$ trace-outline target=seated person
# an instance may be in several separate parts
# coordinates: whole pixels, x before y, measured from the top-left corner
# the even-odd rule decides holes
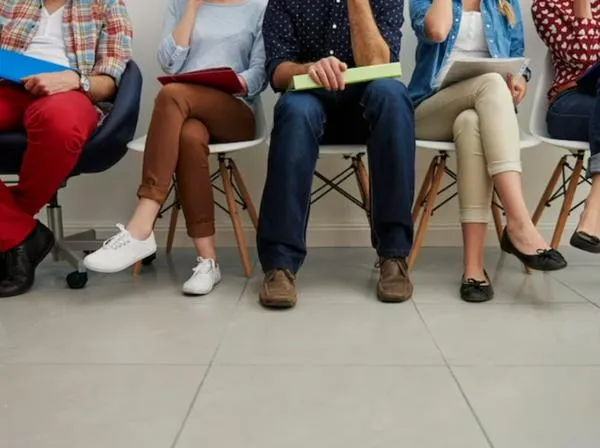
[[[413,201],[415,152],[413,110],[406,87],[398,80],[386,79],[345,87],[342,74],[347,67],[374,65],[398,61],[400,49],[403,0],[350,0],[324,2],[320,0],[271,0],[268,4],[263,27],[267,57],[267,71],[272,87],[279,92],[285,92],[295,75],[307,74],[325,89],[283,93],[276,104],[268,161],[268,172],[261,205],[257,239],[260,262],[266,275],[259,296],[262,306],[277,308],[292,308],[296,302],[295,276],[306,257],[306,233],[313,177],[321,143],[352,144],[367,142],[371,176],[373,245],[379,255],[380,277],[377,291],[380,301],[399,302],[411,298],[413,289],[409,279],[406,259],[412,247],[413,231],[411,207]]]
[[[215,225],[213,195],[208,162],[210,142],[234,142],[254,139],[255,130],[254,100],[265,87],[264,49],[261,27],[265,4],[257,0],[228,0],[217,2],[201,0],[171,0],[166,16],[164,37],[158,52],[159,63],[166,73],[173,74],[224,66],[230,67],[237,72],[245,91],[242,98],[215,89],[199,85],[176,83],[164,86],[157,96],[145,146],[142,181],[138,191],[139,202],[127,227],[119,226],[119,233],[108,240],[101,249],[85,258],[85,266],[91,270],[108,273],[121,271],[155,252],[157,248],[153,231],[154,222],[161,205],[166,199],[174,172],[188,233],[198,253],[198,263],[182,290],[187,294],[208,294],[221,278],[215,247]]]
[[[596,92],[586,92],[578,88],[576,81],[580,75],[593,65],[600,61],[600,0],[534,0],[532,7],[533,18],[538,33],[550,50],[555,71],[554,82],[548,94],[550,105],[547,115],[547,128],[550,136],[557,139],[583,141],[590,142],[591,156],[588,169],[592,179],[592,188],[586,200],[585,208],[576,231],[571,238],[571,244],[575,247],[593,253],[600,253],[600,95]]]
[[[456,142],[458,195],[464,243],[464,273],[460,290],[461,298],[469,302],[483,302],[493,298],[493,289],[484,267],[484,246],[492,197],[495,188],[505,209],[507,225],[502,238],[502,250],[515,254],[527,267],[537,270],[548,271],[564,268],[567,264],[561,254],[551,249],[532,223],[523,195],[521,182],[520,131],[514,107],[523,100],[527,89],[528,72],[522,77],[505,79],[499,74],[489,73],[451,85],[440,90],[436,86],[436,78],[447,69],[449,61],[466,57],[522,57],[524,50],[524,38],[519,3],[506,0],[411,0],[410,7],[412,24],[419,41],[416,57],[416,68],[408,87],[415,104],[416,134],[419,139]]]
[[[0,297],[9,297],[24,293],[32,286],[36,267],[52,249],[55,241],[51,231],[34,217],[51,198],[73,170],[87,141],[103,118],[103,114],[95,104],[110,101],[115,95],[118,83],[130,57],[132,31],[124,0],[100,0],[93,2],[58,0],[33,1],[3,0],[0,6],[0,48],[18,52],[64,66],[65,71],[29,77],[20,85],[0,81],[0,133],[25,130],[28,137],[28,145],[21,167],[18,184],[10,188],[0,181]]]

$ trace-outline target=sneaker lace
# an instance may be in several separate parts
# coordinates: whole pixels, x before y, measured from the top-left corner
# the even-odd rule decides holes
[[[117,224],[116,226],[119,230],[119,232],[105,241],[103,244],[103,248],[115,250],[120,248],[128,244],[131,240],[131,235],[122,224]]]
[[[211,259],[206,259],[202,257],[198,257],[197,260],[197,266],[193,268],[193,271],[194,275],[198,275],[209,274],[215,266],[215,261]]]

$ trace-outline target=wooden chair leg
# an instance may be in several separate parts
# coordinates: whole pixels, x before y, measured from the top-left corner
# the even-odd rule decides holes
[[[411,252],[409,256],[408,265],[410,270],[413,266],[420,251],[423,240],[428,226],[429,220],[432,215],[435,204],[439,191],[441,183],[445,173],[446,161],[446,156],[436,156],[436,163],[433,171],[431,185],[427,196],[425,208],[423,212],[419,223]]]
[[[504,222],[501,209],[498,204],[499,200],[498,196],[494,191],[492,200],[491,209],[498,240],[500,243],[504,229]]]
[[[358,185],[362,200],[366,210],[367,217],[370,218],[371,207],[370,184],[369,175],[362,159],[358,157],[353,159],[353,164]]]
[[[250,277],[252,273],[252,267],[244,233],[240,217],[238,213],[234,195],[234,192],[225,159],[219,159],[219,168],[229,212],[243,265],[246,277]]]
[[[437,156],[432,159],[420,189],[413,207],[412,216],[413,222],[416,222],[419,216],[419,213],[423,207],[423,202],[431,186],[432,179],[439,156]]]
[[[579,182],[581,173],[583,169],[584,161],[583,156],[578,156],[573,172],[566,191],[560,213],[557,222],[551,244],[551,248],[558,249],[570,211]]]
[[[134,264],[132,271],[133,276],[137,276],[140,274],[143,264],[142,266],[142,261],[139,261]]]
[[[532,217],[532,221],[534,225],[537,225],[543,213],[546,208],[547,204],[553,193],[555,189],[560,177],[564,167],[567,162],[567,154],[559,160],[553,173],[541,198]]]
[[[168,232],[166,247],[166,253],[169,254],[171,253],[174,241],[177,225],[180,208],[179,202],[177,198],[177,203],[172,207],[170,222]]]
[[[233,159],[229,159],[229,161],[234,180],[238,188],[244,202],[253,225],[256,231],[258,226],[258,216],[257,212],[247,188],[244,182],[241,174],[237,167],[236,163]]]

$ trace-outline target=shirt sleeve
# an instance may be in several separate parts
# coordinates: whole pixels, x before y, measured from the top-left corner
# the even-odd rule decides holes
[[[170,2],[165,15],[163,29],[163,38],[158,50],[157,56],[159,64],[164,72],[168,74],[176,74],[181,70],[187,59],[189,52],[189,47],[182,47],[176,44],[173,34],[174,30],[181,19],[182,13],[179,6],[178,0],[170,0]]]
[[[299,56],[298,45],[292,20],[283,0],[269,0],[265,13],[263,25],[263,34],[266,59],[266,71],[268,79],[274,89],[273,80],[273,76],[278,66],[282,63],[287,61],[294,62],[299,62]]]
[[[409,13],[412,27],[416,35],[418,40],[430,43],[434,43],[427,35],[425,27],[425,17],[427,13],[432,5],[432,0],[409,0]]]
[[[376,5],[373,12],[376,24],[383,38],[387,43],[390,50],[390,61],[395,62],[399,61],[402,33],[401,29],[404,21],[403,15],[404,5],[404,0],[381,0],[374,4]]]
[[[265,59],[264,41],[262,31],[263,17],[262,13],[257,25],[257,29],[253,43],[251,52],[249,68],[239,74],[246,82],[248,86],[248,97],[253,97],[261,93],[266,86]]]
[[[533,19],[539,36],[551,50],[554,55],[570,65],[582,70],[586,69],[597,60],[600,47],[600,23],[594,19],[578,18],[572,14],[568,14],[552,1],[534,1],[532,8]]]
[[[101,74],[111,76],[118,84],[125,69],[128,61],[132,58],[131,57],[132,25],[125,5],[124,0],[112,0],[107,4],[105,14],[105,21],[100,33],[96,54],[96,61],[92,73],[97,75]]]

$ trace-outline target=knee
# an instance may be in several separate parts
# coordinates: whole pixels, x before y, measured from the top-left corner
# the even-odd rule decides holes
[[[480,76],[480,94],[485,95],[489,95],[495,98],[508,101],[512,104],[512,97],[505,78],[501,75],[497,73],[487,73]]]
[[[479,124],[479,117],[477,113],[474,109],[468,109],[459,114],[455,120],[453,126],[453,134],[455,138],[464,132],[472,133],[477,132],[478,134]]]
[[[66,110],[62,110],[60,108],[41,108],[30,114],[26,120],[26,127],[29,133],[33,129],[39,129],[45,135],[57,142],[61,142],[65,151],[78,154],[80,153],[90,137],[90,131],[89,127],[84,120]]]
[[[374,103],[378,105],[386,105],[398,107],[401,106],[408,106],[412,108],[412,102],[411,102],[407,87],[400,81],[393,79],[379,79],[368,84],[363,95],[363,105],[366,107]]]
[[[185,97],[186,93],[186,85],[179,83],[172,83],[166,85],[162,87],[156,97],[155,102],[155,107],[163,107],[168,104],[176,103],[179,99]]]
[[[280,126],[284,126],[292,122],[294,126],[304,124],[316,128],[323,125],[325,118],[322,106],[318,98],[311,94],[301,93],[286,93],[280,97],[275,106],[274,115],[276,125]]]

